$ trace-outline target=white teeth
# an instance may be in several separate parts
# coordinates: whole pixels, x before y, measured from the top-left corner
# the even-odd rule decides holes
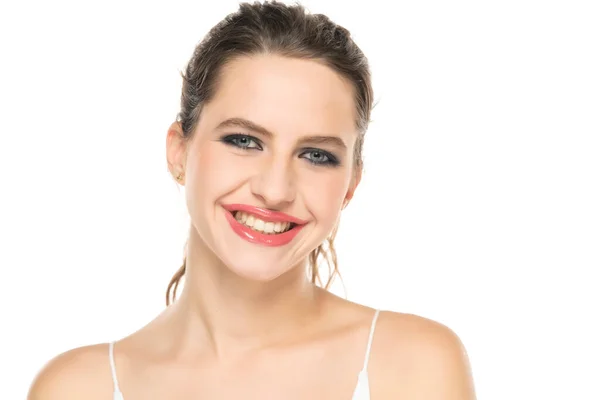
[[[265,222],[264,231],[266,233],[273,233],[274,231],[274,223],[272,222],[267,222],[266,224]]]
[[[257,219],[256,219],[252,227],[255,230],[260,231],[264,231],[265,221],[264,221]]]
[[[249,227],[254,230],[267,234],[275,234],[284,232],[290,229],[292,223],[288,222],[268,222],[257,218],[253,215],[240,211],[235,211],[234,214],[234,218],[239,222]]]

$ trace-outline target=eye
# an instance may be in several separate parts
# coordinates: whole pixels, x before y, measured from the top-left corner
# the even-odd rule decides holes
[[[255,149],[262,150],[262,148],[258,140],[248,135],[237,134],[231,135],[226,136],[221,139],[226,144],[245,150],[251,149]]]
[[[340,165],[338,161],[334,156],[327,152],[321,150],[315,149],[310,149],[301,154],[301,157],[306,159],[310,162],[315,165],[322,165],[335,166]]]

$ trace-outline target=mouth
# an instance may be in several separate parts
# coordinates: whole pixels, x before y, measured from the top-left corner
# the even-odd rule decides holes
[[[287,214],[247,205],[237,204],[223,206],[226,211],[226,216],[229,223],[234,232],[243,239],[252,243],[268,246],[281,246],[286,244],[293,240],[296,236],[308,222],[291,216]]]
[[[231,213],[235,220],[256,232],[268,235],[275,235],[284,233],[289,231],[299,224],[288,221],[267,221],[247,212],[241,211],[233,211]]]

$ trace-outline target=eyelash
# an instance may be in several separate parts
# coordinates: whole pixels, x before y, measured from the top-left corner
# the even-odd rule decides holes
[[[227,145],[232,146],[245,151],[254,150],[263,150],[260,140],[249,135],[239,134],[234,134],[230,135],[227,135],[221,138],[221,142]],[[340,165],[339,160],[335,156],[328,152],[317,148],[307,148],[302,151],[301,156],[308,154],[315,153],[327,158],[327,160],[323,162],[316,162],[305,157],[300,157],[305,159],[313,165],[318,166],[335,167]],[[254,143],[257,147],[250,147],[239,145],[239,139],[246,139]]]

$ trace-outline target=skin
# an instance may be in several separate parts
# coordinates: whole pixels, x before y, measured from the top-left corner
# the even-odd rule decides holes
[[[179,123],[173,123],[167,134],[167,158],[174,177],[181,173],[191,220],[186,283],[178,300],[142,329],[116,343],[115,356],[120,385],[126,399],[215,399],[266,398],[350,400],[363,362],[373,309],[347,301],[310,284],[305,275],[304,263],[310,251],[322,243],[336,225],[343,208],[352,198],[361,176],[352,157],[356,139],[353,85],[319,62],[266,55],[235,59],[223,71],[215,98],[205,106],[191,140],[184,139]],[[459,338],[446,326],[414,315],[382,312],[378,320],[369,365],[371,399],[469,400],[475,398],[468,360]],[[29,393],[29,400],[113,399],[107,343],[73,349],[51,360],[34,380]],[[227,223],[222,204],[243,203],[281,211],[309,222],[290,244],[271,249],[244,241],[235,234]],[[327,157],[338,159],[339,165],[323,165]],[[232,134],[250,135],[253,139],[230,139]],[[241,118],[261,127],[251,129]],[[234,117],[236,123],[221,125]],[[314,137],[334,137],[326,140]]]

